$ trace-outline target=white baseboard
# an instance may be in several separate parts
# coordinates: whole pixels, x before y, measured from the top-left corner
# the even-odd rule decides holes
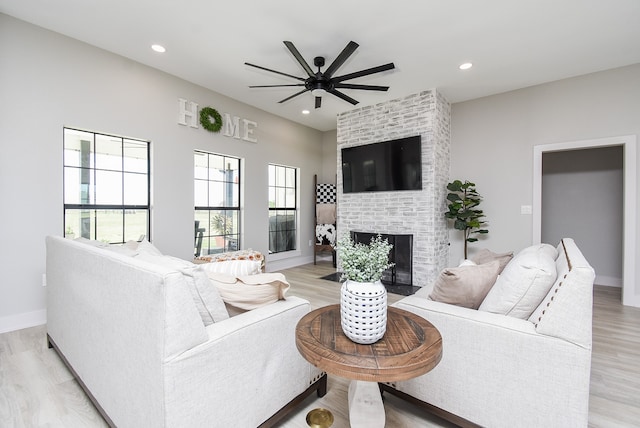
[[[622,283],[622,278],[608,276],[596,275],[594,283],[597,285],[616,287],[622,287],[623,281]]]
[[[41,325],[46,324],[47,314],[46,310],[41,310],[37,311],[29,312],[4,317],[0,317],[0,334],[8,332]]]
[[[266,272],[274,272],[306,264],[313,263],[313,256],[307,257],[296,257],[278,260],[267,260],[266,265]]]

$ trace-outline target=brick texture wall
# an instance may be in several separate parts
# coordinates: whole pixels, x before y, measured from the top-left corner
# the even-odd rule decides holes
[[[413,285],[422,286],[431,283],[448,262],[448,225],[443,214],[446,208],[446,187],[449,177],[450,153],[450,103],[435,90],[427,90],[420,93],[387,102],[350,111],[339,115],[337,121],[337,228],[340,234],[354,230],[366,232],[397,234],[413,234]],[[420,134],[422,143],[422,191],[372,192],[343,194],[342,189],[341,148],[376,143]]]

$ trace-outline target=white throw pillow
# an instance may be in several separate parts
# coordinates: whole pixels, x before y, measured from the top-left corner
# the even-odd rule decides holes
[[[539,244],[527,248],[518,253],[506,266],[478,309],[483,311],[501,314],[523,319],[527,319],[545,297],[556,280],[556,271],[555,258],[558,252],[549,244]]]
[[[83,243],[91,246],[104,248],[109,247],[110,244],[109,244],[105,242],[95,240],[91,240],[83,237],[79,237],[74,239],[75,242]]]
[[[143,240],[139,242],[136,250],[141,253],[145,253],[160,256],[162,256],[162,253],[152,244],[148,241],[147,240]]]
[[[261,260],[228,260],[224,261],[216,261],[208,263],[204,263],[200,265],[205,272],[210,273],[220,273],[236,277],[257,274],[261,273]]]
[[[127,256],[132,257],[138,253],[125,244],[121,245],[113,245],[105,242],[94,240],[87,239],[87,238],[80,237],[73,239],[77,242],[83,243],[89,245],[107,250]]]
[[[538,253],[543,254],[551,258],[555,261],[558,257],[558,253],[557,249],[553,246],[549,244],[545,243],[541,243],[527,247],[521,250],[517,255],[521,255],[531,253]]]
[[[217,289],[211,282],[204,271],[197,265],[181,259],[169,256],[160,256],[142,252],[137,255],[136,259],[143,260],[158,265],[165,266],[178,271],[182,273],[187,285],[205,326],[227,319],[229,316],[223,301]]]
[[[110,251],[130,257],[133,257],[137,255],[137,252],[123,245],[110,245],[106,247],[104,247],[104,248],[109,251]]]
[[[123,246],[129,248],[137,253],[144,253],[158,256],[162,256],[162,254],[155,246],[145,239],[141,241],[130,240],[126,242]]]

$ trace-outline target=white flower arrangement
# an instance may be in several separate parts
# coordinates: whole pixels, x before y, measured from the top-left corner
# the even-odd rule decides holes
[[[393,246],[386,239],[382,239],[381,235],[372,238],[368,245],[361,243],[354,243],[348,235],[343,235],[338,241],[337,251],[341,262],[343,272],[340,280],[348,280],[365,283],[370,283],[375,282],[381,279],[383,271],[395,265],[389,262],[389,253]]]

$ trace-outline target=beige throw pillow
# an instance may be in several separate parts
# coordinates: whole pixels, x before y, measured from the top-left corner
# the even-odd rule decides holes
[[[497,260],[500,265],[499,270],[499,274],[504,269],[506,265],[510,262],[513,257],[513,252],[495,253],[485,248],[486,249],[481,249],[478,253],[474,254],[471,260],[479,265],[488,263],[492,261]]]
[[[439,275],[435,282],[433,289],[428,299],[440,302],[452,304],[473,309],[477,309],[495,282],[498,274],[500,263],[496,260],[489,263],[478,265],[462,266],[444,269]]]

